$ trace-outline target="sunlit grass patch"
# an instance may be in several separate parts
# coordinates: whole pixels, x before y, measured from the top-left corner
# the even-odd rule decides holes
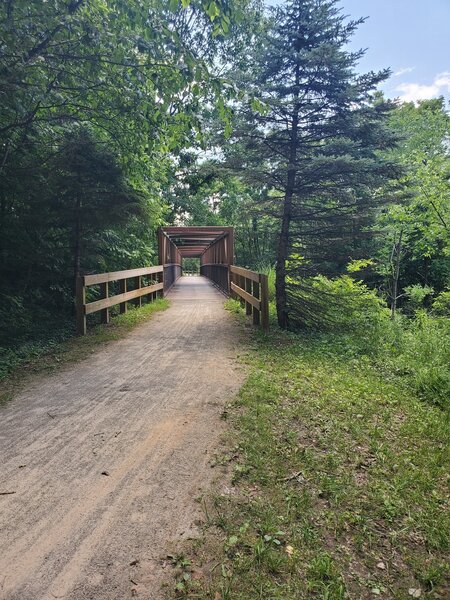
[[[277,599],[326,598],[330,600],[375,598],[404,599],[414,597],[445,598],[448,591],[448,558],[450,532],[448,490],[450,424],[443,411],[426,404],[398,379],[386,377],[364,357],[353,355],[333,336],[299,336],[273,331],[269,336],[253,335],[254,350],[245,356],[252,372],[232,407],[226,410],[231,427],[228,442],[233,459],[229,464],[233,494],[220,492],[214,497],[208,515],[203,543],[198,545],[191,558],[194,564],[220,564],[185,592],[193,598],[236,599]]]

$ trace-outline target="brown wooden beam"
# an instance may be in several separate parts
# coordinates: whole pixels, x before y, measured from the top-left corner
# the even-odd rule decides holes
[[[238,275],[243,276],[253,281],[258,282],[260,281],[260,274],[256,272],[246,269],[232,265],[231,267],[230,265],[230,271]]]
[[[113,272],[99,274],[87,275],[84,276],[84,285],[87,286],[109,282],[128,278],[162,272],[164,267],[161,265],[157,266],[135,269]]]
[[[85,305],[85,315],[90,314],[102,310],[106,310],[110,307],[145,295],[163,289],[163,283],[158,283],[150,286],[146,286],[139,289],[132,290],[128,292],[105,298],[89,303]]]
[[[249,293],[234,283],[232,281],[231,285],[231,289],[243,299],[259,310],[261,309],[261,300],[259,300],[255,298]]]

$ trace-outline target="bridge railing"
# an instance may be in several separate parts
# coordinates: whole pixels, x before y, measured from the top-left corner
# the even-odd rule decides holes
[[[269,304],[268,281],[267,275],[232,265],[229,267],[230,275],[230,288],[235,297],[238,297],[245,306],[247,315],[252,316],[254,325],[261,325],[264,330],[269,330]]]
[[[101,311],[101,323],[108,323],[110,318],[109,307],[119,304],[121,313],[127,312],[127,301],[135,300],[140,307],[143,296],[150,296],[152,300],[158,296],[164,294],[164,269],[162,265],[150,267],[105,273],[81,276],[77,278],[76,301],[77,335],[85,335],[87,326],[86,321],[87,315]],[[100,285],[100,299],[86,303],[86,293],[88,286]],[[109,286],[110,282],[118,282],[119,288],[119,293],[112,296],[109,295]],[[149,285],[141,286],[143,277],[154,281]],[[132,289],[128,290],[128,283],[133,280]]]
[[[168,263],[163,265],[164,269],[164,276],[163,280],[164,286],[164,293],[167,293],[182,274],[182,265],[179,263]]]
[[[229,265],[227,264],[210,263],[200,264],[200,274],[210,279],[224,294],[228,295],[230,291],[229,280]]]

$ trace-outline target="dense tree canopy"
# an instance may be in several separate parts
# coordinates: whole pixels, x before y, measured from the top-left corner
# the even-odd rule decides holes
[[[344,48],[360,22],[347,21],[339,10],[337,1],[307,0],[292,0],[274,9],[244,69],[237,69],[236,79],[252,90],[254,97],[249,109],[244,105],[236,131],[237,141],[228,152],[253,181],[262,181],[271,192],[261,208],[279,220],[279,231],[276,255],[276,279],[278,322],[283,327],[287,327],[293,303],[289,309],[286,289],[287,261],[293,252],[303,259],[296,261],[295,274],[312,274],[344,264],[354,249],[358,235],[367,223],[368,211],[379,202],[376,191],[380,183],[396,175],[393,162],[376,152],[393,146],[393,136],[383,124],[393,105],[383,101],[374,102],[376,86],[388,76],[388,71],[358,75],[355,69],[362,52],[352,54]]]
[[[54,323],[72,310],[73,277],[76,272],[140,266],[154,260],[155,228],[171,215],[164,193],[173,176],[181,150],[197,144],[201,136],[199,102],[213,103],[226,88],[211,70],[214,54],[231,28],[232,18],[248,3],[220,1],[209,2],[115,1],[110,2],[77,0],[38,2],[11,0],[0,5],[0,81],[2,96],[0,107],[0,274],[2,302],[2,340],[10,340],[10,321],[26,321],[27,327],[19,327],[25,337],[46,320],[33,318],[41,310]],[[228,44],[238,37],[230,31]]]
[[[449,117],[443,99],[405,105],[386,100],[376,89],[390,72],[358,74],[358,62],[364,52],[348,52],[346,45],[360,23],[344,17],[338,0],[290,0],[268,10],[257,0],[91,1],[77,0],[38,2],[11,0],[0,5],[0,86],[0,245],[1,343],[8,345],[37,336],[72,317],[74,278],[78,273],[141,266],[156,261],[155,232],[160,223],[235,225],[237,263],[260,270],[276,267],[278,322],[283,327],[311,323],[324,307],[317,304],[316,276],[335,278],[347,272],[376,290],[392,308],[412,306],[419,296],[428,305],[449,286]]]
[[[412,285],[426,286],[438,293],[443,291],[449,283],[450,275],[450,232],[450,190],[449,186],[450,168],[449,142],[450,138],[450,118],[442,99],[423,101],[416,106],[411,103],[401,105],[391,115],[390,124],[400,137],[399,145],[388,154],[405,168],[402,182],[408,193],[403,201],[391,203],[377,218],[376,226],[384,233],[378,237],[377,247],[378,271],[388,277],[384,285],[392,305],[396,303],[396,294],[405,301],[405,289]],[[399,282],[397,294],[393,291],[392,270],[392,256],[393,248],[399,262]]]

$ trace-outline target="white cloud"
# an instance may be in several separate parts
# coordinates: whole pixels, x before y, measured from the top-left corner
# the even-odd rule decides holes
[[[405,102],[414,102],[427,99],[435,98],[450,92],[450,72],[445,72],[436,76],[433,82],[429,85],[414,83],[401,83],[394,89],[400,93],[399,99]]]
[[[414,71],[415,69],[415,67],[405,67],[407,68],[402,68],[393,74],[395,77],[410,73]]]

